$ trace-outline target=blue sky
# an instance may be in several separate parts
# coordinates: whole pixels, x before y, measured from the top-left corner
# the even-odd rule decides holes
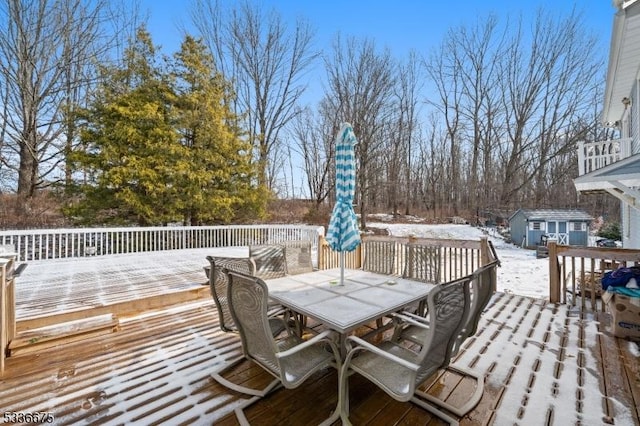
[[[448,30],[462,26],[473,27],[479,22],[484,22],[490,14],[496,15],[500,23],[504,23],[507,17],[514,19],[522,16],[526,19],[534,16],[538,8],[565,17],[574,7],[583,14],[585,30],[597,37],[605,65],[608,58],[609,45],[613,17],[616,11],[611,0],[466,0],[449,1],[425,0],[321,0],[255,0],[263,5],[266,9],[275,8],[287,23],[294,24],[297,17],[305,17],[316,31],[316,49],[328,51],[337,33],[344,37],[352,36],[373,39],[378,48],[389,48],[393,57],[399,60],[405,59],[410,50],[425,55],[440,45]],[[170,0],[141,0],[141,12],[149,14],[148,28],[156,45],[160,45],[165,54],[172,54],[178,49],[182,39],[181,27],[189,28],[189,0],[180,1]],[[321,97],[324,74],[320,67],[310,73],[308,90],[301,101],[313,107]],[[231,4],[230,0],[219,0]]]
[[[501,23],[506,22],[506,18],[516,19],[521,15],[525,18],[534,16],[539,7],[566,17],[575,6],[583,15],[585,29],[597,37],[606,65],[614,11],[611,0],[465,0],[450,1],[424,0],[397,0],[393,2],[385,0],[255,0],[267,10],[273,8],[279,12],[285,21],[293,26],[297,17],[305,17],[316,31],[315,47],[320,50],[330,51],[332,41],[339,32],[342,37],[352,36],[373,39],[377,48],[389,48],[393,57],[399,60],[405,59],[411,50],[426,55],[440,44],[448,30],[462,26],[473,26],[479,22],[484,22],[490,14],[496,15]],[[182,37],[180,28],[190,28],[189,6],[191,1],[157,0],[141,0],[141,12],[149,15],[148,28],[156,45],[160,45],[164,54],[171,54],[178,50]],[[311,71],[308,90],[302,102],[313,104],[318,100],[324,75],[321,71]],[[219,0],[224,3],[235,3],[227,0]]]
[[[611,0],[584,0],[580,1],[566,0],[465,0],[449,1],[425,0],[343,0],[262,0],[262,6],[275,8],[287,22],[294,23],[297,16],[308,19],[317,32],[318,49],[329,47],[334,35],[339,32],[344,36],[350,35],[373,38],[379,47],[388,46],[396,57],[403,57],[411,48],[424,54],[439,44],[448,29],[464,24],[473,25],[478,19],[482,20],[492,13],[501,18],[508,16],[533,16],[539,6],[549,11],[557,11],[565,15],[576,5],[583,13],[585,27],[596,34],[601,40],[603,49],[608,49],[614,10]],[[161,45],[166,53],[173,53],[178,47],[181,40],[180,23],[189,24],[188,1],[156,0],[142,0],[142,12],[149,12],[149,27],[155,43]]]

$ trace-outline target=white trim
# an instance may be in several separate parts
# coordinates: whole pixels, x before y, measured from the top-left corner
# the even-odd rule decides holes
[[[616,162],[574,179],[574,185],[577,191],[604,190],[617,187],[610,182],[616,181],[620,184],[630,187],[635,187],[640,186],[640,173],[614,173],[621,168],[631,163],[640,162],[640,154],[636,154]],[[606,174],[609,172],[615,172],[612,174]]]

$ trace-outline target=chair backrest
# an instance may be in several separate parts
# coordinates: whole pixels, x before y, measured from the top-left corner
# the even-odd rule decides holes
[[[493,292],[492,290],[495,286],[497,275],[497,267],[500,261],[496,260],[481,267],[474,271],[471,290],[471,300],[468,318],[465,318],[465,323],[463,327],[463,333],[466,334],[465,338],[476,334],[478,324],[482,313],[491,299]]]
[[[367,238],[363,240],[362,244],[364,257],[362,269],[367,271],[389,275],[393,275],[395,271],[394,265],[396,260],[396,241],[385,241]]]
[[[281,243],[284,247],[285,251],[286,267],[286,273],[290,275],[294,275],[313,271],[313,266],[311,252],[311,241],[307,240],[289,240]]]
[[[267,313],[268,301],[268,289],[264,281],[257,277],[235,272],[227,271],[229,283],[228,290],[228,298],[230,302],[231,314],[240,334],[245,357],[254,361],[273,373],[277,377],[281,376],[280,369],[276,356],[277,346],[272,335]]]
[[[440,284],[441,260],[441,250],[442,246],[438,245],[427,245],[423,244],[409,243],[407,246],[407,250],[405,258],[405,264],[403,270],[403,277],[429,283]]]
[[[273,244],[271,245],[259,245],[249,246],[249,257],[254,261],[256,268],[255,275],[263,279],[276,278],[286,276],[286,270],[285,247],[279,244]]]
[[[255,266],[251,258],[218,257],[208,256],[206,257],[210,264],[209,281],[210,290],[218,311],[220,327],[224,332],[233,332],[238,331],[232,317],[227,296],[228,284],[228,278],[227,274],[223,272],[224,269],[231,270],[251,275],[255,275]]]
[[[436,370],[447,366],[451,360],[454,343],[462,327],[465,314],[469,308],[469,284],[472,279],[472,275],[454,281],[436,286],[430,293],[427,300],[430,326],[418,357],[419,369],[417,373],[414,385],[420,384]]]
[[[479,268],[473,272],[471,280],[469,284],[470,292],[470,299],[469,308],[465,313],[461,330],[454,342],[452,352],[452,357],[456,356],[459,350],[466,339],[476,334],[478,325],[481,315],[491,298],[496,276],[496,271],[499,261],[495,260]]]

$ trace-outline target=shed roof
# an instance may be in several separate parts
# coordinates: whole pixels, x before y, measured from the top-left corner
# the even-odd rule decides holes
[[[546,221],[551,220],[584,221],[590,221],[594,219],[592,216],[581,210],[553,209],[519,209],[510,217],[510,221],[519,211],[529,220],[542,220]]]

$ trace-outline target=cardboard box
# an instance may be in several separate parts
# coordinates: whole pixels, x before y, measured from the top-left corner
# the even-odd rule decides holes
[[[611,330],[614,336],[619,337],[627,337],[633,340],[640,340],[640,297],[631,297],[617,293],[605,292],[602,297],[607,306],[612,318],[611,325]]]

